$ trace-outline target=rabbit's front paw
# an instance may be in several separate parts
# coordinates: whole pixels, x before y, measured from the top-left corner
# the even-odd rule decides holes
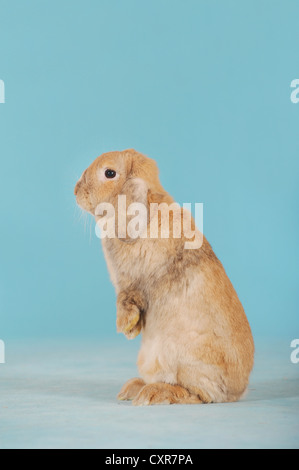
[[[118,306],[117,315],[117,321],[116,323],[117,327],[117,331],[125,334],[129,339],[133,339],[139,334],[141,330],[140,313],[139,309],[136,305],[132,304],[127,304],[126,307],[122,306]]]
[[[132,339],[136,337],[141,331],[142,323],[141,313],[145,311],[146,303],[141,293],[137,291],[133,290],[129,290],[120,292],[117,299],[117,320],[116,324],[118,332],[124,333],[128,339]]]
[[[128,339],[130,340],[136,338],[134,337],[138,336],[141,331],[141,326],[140,321],[136,326],[127,332],[124,333],[127,338]]]

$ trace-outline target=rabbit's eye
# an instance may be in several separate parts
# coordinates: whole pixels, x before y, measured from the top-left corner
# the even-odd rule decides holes
[[[114,170],[110,169],[106,169],[105,172],[105,177],[111,179],[115,178],[116,174],[116,172]]]

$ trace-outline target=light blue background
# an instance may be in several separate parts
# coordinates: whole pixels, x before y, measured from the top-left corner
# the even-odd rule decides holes
[[[163,186],[180,202],[204,202],[204,232],[226,269],[243,303],[255,335],[298,337],[298,209],[299,105],[290,101],[290,82],[299,76],[298,46],[299,42],[299,4],[297,0],[272,1],[131,0],[51,0],[0,0],[0,77],[6,85],[6,103],[0,105],[1,210],[0,335],[2,339],[36,337],[105,337],[115,335],[115,297],[92,220],[85,222],[75,204],[73,188],[82,171],[102,152],[133,147],[158,161]]]

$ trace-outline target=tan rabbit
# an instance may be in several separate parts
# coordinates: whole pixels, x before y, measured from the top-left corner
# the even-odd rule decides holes
[[[126,232],[122,237],[103,238],[102,244],[110,275],[117,294],[117,329],[131,339],[142,332],[142,343],[138,358],[138,366],[141,378],[133,378],[123,386],[118,396],[119,400],[133,400],[133,405],[148,405],[153,404],[229,402],[238,400],[246,390],[250,373],[253,367],[254,345],[250,327],[240,301],[222,265],[204,236],[201,248],[185,249],[186,235],[175,238],[171,229],[169,238],[163,238],[159,232],[158,238],[140,237],[131,240]],[[127,205],[133,202],[143,202],[148,208],[151,203],[165,203],[169,205],[175,201],[162,187],[159,180],[157,166],[153,160],[133,150],[106,153],[97,158],[83,174],[75,187],[76,202],[85,210],[94,215],[97,221],[102,218],[95,213],[99,204],[105,202],[112,204],[118,215],[119,195],[127,195]],[[161,217],[159,212],[158,222],[161,226]]]

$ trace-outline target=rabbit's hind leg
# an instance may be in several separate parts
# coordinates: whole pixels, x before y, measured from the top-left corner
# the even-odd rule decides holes
[[[145,383],[143,379],[139,378],[132,378],[125,383],[121,389],[117,397],[119,400],[131,400],[135,398],[143,387],[145,386]]]
[[[133,405],[140,406],[144,405],[163,404],[198,404],[202,402],[198,396],[189,392],[188,390],[183,387],[179,385],[174,385],[162,382],[155,382],[157,383],[148,384],[141,388],[138,394],[133,401]]]

